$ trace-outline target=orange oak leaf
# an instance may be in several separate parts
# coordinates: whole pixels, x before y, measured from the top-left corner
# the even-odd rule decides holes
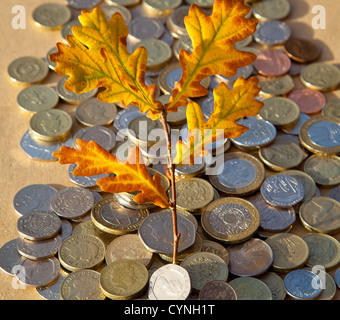
[[[101,9],[97,7],[91,12],[83,10],[79,18],[82,26],[73,26],[72,31],[75,36],[69,35],[65,38],[70,46],[57,42],[58,51],[50,55],[50,60],[57,63],[55,69],[57,73],[69,76],[65,85],[66,89],[79,93],[86,92],[96,88],[103,87],[107,89],[97,94],[100,101],[112,103],[121,102],[126,106],[131,103],[138,106],[143,114],[148,111],[148,116],[153,119],[158,118],[163,106],[155,97],[157,90],[155,83],[148,86],[144,82],[148,56],[146,49],[142,47],[137,48],[131,55],[127,50],[126,40],[128,33],[128,28],[124,23],[122,16],[118,13],[113,14],[109,22]]]
[[[244,17],[249,13],[250,7],[243,4],[244,0],[215,0],[211,16],[206,15],[202,9],[196,4],[191,5],[188,16],[184,20],[187,31],[192,41],[193,49],[191,55],[188,51],[181,49],[179,55],[179,59],[183,72],[180,80],[176,82],[169,102],[165,106],[168,112],[176,112],[178,107],[187,105],[189,97],[199,97],[207,94],[208,90],[201,85],[201,81],[205,78],[215,74],[220,74],[227,77],[234,76],[239,68],[250,64],[255,61],[256,55],[252,53],[237,50],[234,46],[235,43],[248,37],[256,31],[257,20]]]
[[[252,77],[246,80],[241,76],[234,84],[233,89],[229,89],[226,84],[222,82],[213,92],[214,98],[214,110],[207,122],[205,122],[203,113],[200,106],[195,102],[191,100],[188,104],[186,113],[187,117],[189,135],[186,143],[179,141],[176,146],[177,152],[174,162],[180,164],[194,164],[195,158],[204,156],[208,152],[205,148],[206,145],[219,139],[237,137],[249,129],[248,128],[235,122],[237,120],[245,116],[252,116],[256,115],[263,105],[263,103],[254,99],[258,94],[260,90],[258,86],[259,81],[256,77]]]
[[[77,176],[89,176],[101,174],[107,174],[114,173],[114,176],[100,178],[97,182],[98,185],[103,191],[113,193],[142,191],[134,197],[134,201],[141,204],[151,202],[160,207],[165,208],[169,207],[169,200],[161,184],[160,175],[156,174],[151,177],[147,168],[143,162],[139,148],[137,147],[131,149],[125,162],[118,160],[115,156],[104,149],[97,143],[93,141],[88,142],[77,138],[78,149],[63,146],[57,151],[53,152],[53,156],[59,159],[59,163],[64,164],[76,163],[77,165],[72,173]]]

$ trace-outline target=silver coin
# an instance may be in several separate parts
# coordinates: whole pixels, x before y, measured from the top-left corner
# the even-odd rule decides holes
[[[227,77],[220,75],[216,75],[216,77],[220,78],[222,81],[228,84],[228,87],[231,89],[233,85],[238,78],[242,76],[246,79],[250,77],[253,73],[254,72],[254,68],[252,64],[251,64],[244,67],[242,67],[238,69],[236,74],[232,77]],[[231,87],[229,87],[230,84]]]
[[[67,238],[72,235],[73,227],[71,223],[67,220],[63,219],[61,219],[62,224],[61,227],[59,234],[61,237],[63,242],[66,238]]]
[[[50,210],[50,201],[51,197],[57,193],[57,189],[51,186],[43,184],[35,184],[29,185],[24,187],[18,191],[15,195],[13,199],[13,205],[16,212],[20,216],[28,214],[34,210],[45,212]]]
[[[51,197],[51,208],[55,213],[61,217],[69,219],[76,218],[80,217],[84,215],[90,210],[91,210],[94,204],[94,197],[91,191],[83,188],[77,187],[68,187],[59,191]]]
[[[284,286],[284,282],[282,278],[277,274],[273,272],[267,272],[258,279],[262,281],[270,288],[272,295],[272,300],[284,300],[286,296],[286,292]]]
[[[59,150],[63,146],[72,147],[73,140],[71,135],[68,136],[66,140],[60,140],[53,142],[46,142],[42,141],[39,143],[31,137],[29,129],[23,136],[20,141],[20,146],[28,157],[35,160],[55,161],[58,159],[52,156],[53,152]]]
[[[51,55],[49,54],[56,53],[58,51],[57,47],[54,47],[50,49],[47,53],[45,59],[47,63],[49,68],[54,71],[55,71],[55,68],[57,64],[56,62],[52,62],[49,57]]]
[[[340,287],[340,268],[338,268],[335,273],[334,275],[334,279],[339,289]]]
[[[287,128],[283,128],[282,131],[288,134],[296,135],[298,136],[300,132],[300,130],[303,124],[311,117],[306,114],[300,112],[299,117],[298,123],[293,126],[294,127]]]
[[[130,22],[128,26],[129,28],[129,37],[131,37],[134,44],[142,40],[153,38],[156,39],[160,38],[164,32],[165,29],[163,24],[157,19],[151,18],[140,17],[135,19],[134,19]]]
[[[228,283],[232,286],[236,293],[238,300],[272,300],[272,296],[270,288],[262,281],[256,278],[252,277],[237,277]]]
[[[61,30],[61,35],[63,39],[63,42],[67,44],[66,37],[68,35],[73,35],[72,30],[73,26],[78,25],[76,26],[81,26],[79,19],[74,19],[76,20],[72,20],[64,24]]]
[[[56,282],[50,285],[44,286],[40,286],[36,287],[36,290],[40,297],[41,297],[46,300],[60,300],[60,288],[63,281],[68,275],[69,273],[61,269],[58,278]]]
[[[328,196],[329,197],[340,202],[340,185],[336,187],[334,187],[329,191]]]
[[[107,20],[110,20],[112,16],[116,13],[122,14],[121,15],[125,24],[127,24],[131,21],[132,17],[132,15],[130,11],[128,9],[121,5],[117,3],[112,4],[108,5],[101,5],[100,7],[103,11],[105,15]]]
[[[35,8],[32,14],[32,17],[36,25],[42,27],[51,29],[58,28],[70,20],[72,14],[70,8],[65,5],[56,3],[45,3]]]
[[[88,8],[97,6],[101,1],[102,0],[67,0],[67,4],[71,7],[77,9],[86,9]]]
[[[272,46],[281,44],[287,41],[291,36],[292,32],[290,27],[285,23],[281,21],[275,20],[271,20],[265,21],[259,23],[256,31],[253,36],[255,41],[263,45]]]
[[[15,270],[21,258],[21,256],[18,251],[17,246],[17,240],[16,238],[9,241],[2,245],[0,249],[0,270],[7,274],[11,276],[15,276]]]
[[[319,121],[312,124],[307,130],[307,134],[312,143],[319,146],[326,148],[340,147],[340,126],[338,123],[330,121]]]
[[[260,190],[263,198],[266,202],[274,206],[283,207],[290,207],[300,202],[304,197],[304,188],[301,182],[295,178],[287,175],[275,175],[275,176],[267,178],[262,185]]]
[[[144,115],[140,112],[138,107],[133,107],[126,109],[122,110],[116,114],[116,116],[113,125],[114,130],[120,138],[124,138],[127,137],[127,127],[130,121],[138,117],[142,116]]]

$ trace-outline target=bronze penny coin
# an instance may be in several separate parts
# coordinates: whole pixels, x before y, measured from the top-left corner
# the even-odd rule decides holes
[[[235,291],[227,282],[219,280],[215,280],[207,283],[200,291],[199,296],[199,300],[237,300],[237,296]]]
[[[285,74],[289,71],[291,66],[291,62],[288,56],[284,53],[277,50],[271,49],[269,50],[265,50],[259,53],[255,62],[254,61],[254,66],[259,73],[266,76],[271,76],[275,77],[277,76],[281,76]]]
[[[289,95],[288,98],[292,100],[299,106],[300,112],[304,113],[305,114],[314,114],[321,111],[323,107],[324,107],[326,103],[326,99],[323,93],[319,92],[319,91],[307,88],[301,88],[293,90]]]
[[[318,59],[320,55],[321,51],[319,47],[312,41],[307,39],[301,38],[291,38],[286,42],[284,46],[284,50],[288,56],[289,57],[293,60],[301,63],[305,63],[314,61]]]

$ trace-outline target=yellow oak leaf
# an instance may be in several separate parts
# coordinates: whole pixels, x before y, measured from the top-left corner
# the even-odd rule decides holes
[[[211,16],[206,15],[202,9],[196,4],[191,5],[188,16],[184,20],[187,31],[192,41],[193,49],[191,55],[188,51],[181,49],[179,55],[179,59],[183,72],[180,80],[176,82],[169,102],[165,106],[167,112],[176,112],[178,107],[187,105],[189,97],[199,97],[207,94],[208,90],[201,85],[201,81],[205,78],[216,74],[220,74],[226,77],[230,77],[235,75],[238,68],[251,64],[255,61],[256,55],[250,52],[239,51],[234,46],[235,43],[248,37],[256,31],[257,19],[249,19],[244,17],[249,13],[250,7],[244,5],[242,0],[215,0]]]
[[[73,163],[77,164],[73,172],[74,176],[89,176],[101,174],[107,174],[114,173],[114,176],[100,178],[97,182],[98,185],[103,191],[113,193],[142,191],[134,197],[134,201],[141,204],[151,202],[160,207],[165,208],[169,207],[169,200],[161,184],[160,175],[156,173],[152,178],[143,162],[139,147],[132,148],[129,153],[128,158],[124,162],[119,160],[112,154],[107,151],[94,141],[88,142],[77,138],[78,149],[63,146],[57,151],[53,152],[53,156],[59,159],[59,163],[64,164],[69,164]]]
[[[248,128],[235,122],[237,120],[245,116],[252,116],[256,115],[263,105],[263,103],[254,99],[258,94],[260,90],[258,86],[259,80],[255,77],[246,80],[241,76],[235,83],[232,89],[229,89],[226,84],[222,82],[213,92],[214,98],[214,110],[207,122],[204,120],[204,116],[200,106],[195,102],[191,100],[188,104],[186,113],[187,117],[189,135],[186,144],[179,140],[176,146],[177,152],[174,162],[178,164],[194,164],[194,160],[198,157],[206,155],[207,151],[205,148],[206,145],[219,139],[228,138],[234,138],[239,136],[243,133],[248,130]]]
[[[158,118],[163,106],[160,101],[155,100],[157,89],[155,83],[148,86],[144,82],[148,56],[145,47],[139,47],[131,55],[127,50],[126,40],[128,33],[128,28],[124,23],[122,16],[118,13],[113,14],[109,22],[101,9],[97,7],[91,12],[83,10],[79,18],[82,26],[74,26],[72,30],[73,34],[66,37],[69,46],[62,43],[57,43],[58,51],[50,55],[50,60],[57,63],[55,69],[57,73],[69,76],[65,84],[65,88],[78,94],[89,91],[95,88],[103,87],[107,89],[97,94],[100,101],[112,103],[121,102],[126,106],[131,103],[139,107],[142,113],[148,112],[148,116],[153,119]]]

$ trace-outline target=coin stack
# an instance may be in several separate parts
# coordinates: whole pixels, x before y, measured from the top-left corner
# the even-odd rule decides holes
[[[235,45],[239,50],[255,52],[257,59],[253,64],[240,69],[234,77],[227,78],[219,74],[203,80],[201,84],[210,90],[207,96],[197,100],[207,121],[213,111],[213,90],[223,81],[230,89],[239,77],[258,76],[261,89],[258,99],[265,104],[256,117],[246,117],[237,122],[250,128],[242,137],[217,141],[209,146],[209,155],[200,163],[176,168],[176,183],[178,226],[180,234],[178,265],[172,264],[172,219],[170,210],[162,210],[152,204],[137,204],[133,199],[136,193],[103,194],[95,182],[104,175],[85,177],[73,177],[74,164],[69,166],[70,182],[75,186],[59,190],[45,185],[27,186],[18,191],[13,200],[14,211],[19,215],[18,226],[19,237],[4,244],[0,250],[0,268],[26,285],[33,285],[43,299],[166,299],[235,300],[332,299],[340,285],[339,275],[340,249],[339,241],[340,223],[340,118],[338,97],[327,101],[326,93],[336,89],[340,82],[340,71],[336,66],[318,61],[321,55],[320,48],[312,40],[293,37],[290,28],[284,21],[292,8],[287,0],[249,1],[250,15],[260,21],[254,35]],[[18,94],[18,105],[32,115],[30,128],[22,138],[21,147],[30,158],[42,160],[56,160],[50,155],[62,145],[77,147],[76,139],[94,140],[123,161],[127,156],[127,151],[134,145],[140,146],[146,164],[151,175],[160,174],[163,188],[171,196],[167,167],[162,161],[167,157],[167,152],[151,150],[158,142],[164,142],[164,137],[149,137],[151,129],[162,129],[158,122],[152,122],[133,105],[107,104],[96,99],[97,89],[79,96],[64,89],[65,78],[61,78],[55,90],[42,84],[48,72],[53,72],[55,66],[47,59],[45,64],[32,56],[13,61],[8,70],[11,80],[30,85]],[[197,3],[208,13],[214,2],[210,0],[162,1],[108,0],[101,6],[108,18],[118,11],[130,29],[128,48],[131,52],[144,45],[149,53],[146,84],[156,83],[159,101],[167,103],[175,82],[180,79],[179,50],[193,51],[192,44],[185,30],[183,20],[191,3]],[[61,28],[62,41],[80,21],[71,19],[70,10],[90,9],[100,3],[96,0],[68,0],[68,6],[45,5],[36,9],[33,18],[40,28]],[[179,129],[183,142],[188,136],[185,106],[167,117],[169,129]],[[77,105],[74,114],[81,129],[71,136],[72,116],[58,109],[60,102]],[[321,281],[311,269],[316,266],[324,266],[325,289],[314,289],[311,282]],[[22,78],[16,68],[24,64],[27,70],[40,70],[39,75],[26,73]],[[215,155],[220,155],[220,164],[209,174]],[[295,234],[296,224],[301,224],[306,232],[303,236]],[[140,130],[145,122],[147,130]],[[57,50],[53,47],[48,54]]]

